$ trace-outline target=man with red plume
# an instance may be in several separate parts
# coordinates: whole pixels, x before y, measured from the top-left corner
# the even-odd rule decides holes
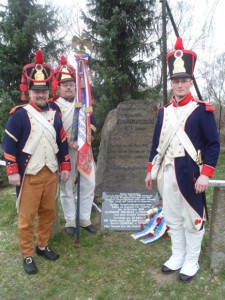
[[[209,182],[209,178],[213,177],[219,154],[220,148],[217,130],[213,110],[213,106],[205,102],[194,99],[190,91],[193,84],[193,73],[197,55],[193,51],[184,49],[181,37],[177,39],[174,51],[168,53],[167,58],[173,95],[171,102],[167,105],[159,109],[157,121],[153,137],[145,181],[147,190],[152,190],[152,180],[157,180],[158,189],[163,201],[163,209],[165,220],[171,231],[172,253],[171,257],[165,262],[161,270],[163,274],[167,275],[175,272],[179,270],[179,279],[183,282],[189,282],[194,278],[199,268],[198,262],[201,249],[201,245],[205,229],[204,225],[207,213],[205,199],[205,192],[208,187]],[[156,169],[160,163],[160,167],[157,174]]]
[[[69,145],[69,151],[72,170],[69,179],[64,186],[61,183],[60,198],[66,222],[65,227],[65,231],[69,236],[73,236],[75,234],[76,222],[76,209],[74,195],[74,183],[77,177],[77,168],[78,144],[77,138],[75,141],[71,141],[72,128],[75,106],[77,102],[75,104],[75,93],[76,91],[75,86],[76,76],[74,67],[68,63],[66,58],[62,56],[58,67],[54,71],[52,88],[55,101],[49,102],[50,106],[60,112],[67,137]],[[95,181],[95,171],[94,160],[91,151],[90,171],[88,175],[80,173],[80,226],[94,235],[98,231],[91,221],[91,214],[94,197]],[[91,128],[94,132],[96,130],[95,121],[92,114],[91,116]],[[58,92],[59,98],[57,95]]]
[[[34,274],[38,272],[34,259],[34,251],[39,255],[50,261],[54,261],[58,259],[59,255],[48,248],[51,226],[54,220],[55,214],[56,194],[59,170],[63,181],[67,181],[69,177],[70,163],[66,136],[61,119],[57,112],[51,109],[47,103],[49,96],[49,89],[52,76],[52,69],[49,65],[44,63],[42,51],[36,51],[35,63],[25,65],[23,69],[21,82],[22,100],[26,100],[26,91],[28,91],[30,100],[28,104],[18,106],[12,109],[7,124],[3,141],[4,155],[6,162],[6,167],[9,183],[16,186],[17,195],[18,225],[18,239],[21,252],[23,256],[23,265],[24,269],[27,274]],[[34,221],[36,214],[38,218],[36,234],[36,247],[34,247]]]

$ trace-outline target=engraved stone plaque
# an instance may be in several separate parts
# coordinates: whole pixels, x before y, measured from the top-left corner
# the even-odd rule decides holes
[[[128,231],[136,231],[140,230],[140,225],[145,219],[148,210],[158,205],[159,203],[158,193],[156,192],[148,193],[150,192],[138,193],[124,193],[107,192],[103,194],[103,198],[101,220],[101,230]]]

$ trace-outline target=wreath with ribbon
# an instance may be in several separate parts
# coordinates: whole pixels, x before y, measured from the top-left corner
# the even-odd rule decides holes
[[[168,225],[167,227],[163,214],[163,210],[161,206],[160,208],[154,207],[156,208],[149,209],[146,216],[145,220],[140,226],[141,231],[132,234],[131,236],[135,239],[141,238],[140,241],[141,242],[145,244],[147,244],[156,240],[163,236],[164,239],[167,239],[170,235],[170,229]]]

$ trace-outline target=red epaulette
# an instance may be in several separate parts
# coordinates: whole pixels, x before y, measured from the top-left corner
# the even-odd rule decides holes
[[[211,104],[209,103],[205,103],[206,111],[210,112],[214,112],[215,111],[215,107]]]
[[[215,111],[215,107],[211,104],[201,100],[195,99],[196,102],[201,103],[205,105],[205,110],[208,112],[214,112]]]
[[[28,104],[23,104],[21,105],[15,106],[9,113],[10,115],[14,114],[17,110],[18,109],[23,107]]]

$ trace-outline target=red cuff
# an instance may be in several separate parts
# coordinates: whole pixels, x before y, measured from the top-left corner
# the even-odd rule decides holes
[[[215,170],[216,169],[208,165],[203,165],[201,172],[201,174],[203,174],[211,178],[213,177]]]
[[[69,172],[71,169],[71,163],[69,162],[64,162],[62,163],[61,164],[61,170],[64,171],[68,170]]]
[[[147,167],[147,172],[151,172],[152,168],[152,163],[150,162],[148,162]]]
[[[6,166],[6,171],[7,175],[11,175],[15,173],[19,173],[19,171],[17,163],[13,164],[11,164]]]

